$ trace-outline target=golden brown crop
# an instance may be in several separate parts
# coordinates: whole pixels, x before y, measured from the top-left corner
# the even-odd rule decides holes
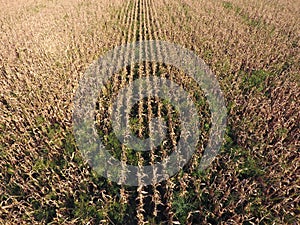
[[[235,224],[299,224],[299,201],[300,97],[299,78],[300,64],[300,1],[216,0],[136,0],[116,1],[100,0],[27,1],[21,0],[7,1],[1,0],[0,13],[0,224]],[[179,135],[177,112],[161,99],[149,97],[135,105],[130,119],[134,131],[138,137],[146,137],[150,133],[149,120],[155,116],[166,119],[169,134],[164,146],[146,153],[132,151],[116,141],[109,119],[113,98],[118,90],[134,80],[142,77],[161,76],[176,82],[187,90],[197,104],[201,116],[202,136],[197,150],[191,161],[175,176],[163,182],[150,186],[130,187],[116,184],[97,175],[82,156],[76,145],[72,129],[73,98],[80,79],[93,61],[115,46],[141,40],[164,40],[180,44],[193,51],[205,60],[217,77],[226,99],[228,112],[228,125],[222,150],[210,167],[203,173],[197,169],[208,137],[209,121],[209,111],[202,92],[180,69],[160,63],[144,63],[128,66],[113,77],[100,92],[95,118],[101,138],[116,157],[128,163],[139,165],[152,164],[164,158],[173,150]],[[162,48],[157,51],[163,57],[169,53],[168,49]],[[131,99],[121,99],[125,107]],[[155,56],[152,48],[149,53]]]

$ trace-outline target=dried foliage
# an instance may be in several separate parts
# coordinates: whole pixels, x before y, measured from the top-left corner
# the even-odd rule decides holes
[[[247,0],[210,1],[200,0],[133,0],[97,1],[93,0],[35,1],[1,1],[0,18],[0,196],[0,224],[234,224],[299,224],[300,178],[299,162],[300,156],[300,91],[299,87],[300,55],[300,2],[296,0],[289,1]],[[116,156],[129,163],[136,164],[153,163],[169,154],[178,137],[176,114],[171,106],[158,99],[146,99],[134,107],[131,120],[137,135],[143,138],[147,133],[147,123],[154,115],[167,119],[176,118],[168,123],[170,133],[167,147],[152,151],[146,155],[133,152],[118,143],[111,132],[110,124],[105,122],[110,112],[111,96],[120,88],[138,77],[159,75],[175,81],[194,94],[193,98],[199,105],[199,112],[203,116],[202,127],[202,143],[190,163],[174,177],[156,185],[144,187],[133,187],[119,186],[95,174],[82,157],[76,145],[72,131],[72,99],[80,78],[93,60],[115,46],[139,40],[165,40],[180,44],[194,51],[203,58],[217,76],[225,96],[228,110],[228,126],[224,143],[220,155],[204,173],[197,170],[209,128],[209,114],[202,92],[196,92],[190,80],[179,70],[170,66],[156,63],[144,63],[126,68],[110,80],[100,95],[97,118],[100,135]],[[168,49],[161,49],[161,55],[168,54]]]

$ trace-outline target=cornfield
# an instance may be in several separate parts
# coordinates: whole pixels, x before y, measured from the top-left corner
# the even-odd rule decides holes
[[[0,224],[210,224],[300,224],[300,87],[300,0],[227,0],[206,1],[202,0],[100,0],[62,0],[28,0],[1,1],[0,18],[0,211]],[[209,138],[209,131],[211,127],[209,105],[201,88],[181,69],[161,62],[146,62],[132,64],[115,73],[99,91],[98,99],[95,109],[95,125],[101,140],[115,158],[132,165],[144,165],[157,163],[169,155],[180,138],[180,115],[171,104],[158,97],[147,97],[132,106],[127,117],[133,132],[139,139],[147,138],[152,131],[162,133],[162,128],[155,129],[149,125],[151,118],[157,117],[166,121],[167,138],[159,147],[147,152],[135,152],[118,141],[109,118],[114,111],[112,106],[118,91],[140,77],[147,81],[138,91],[151,86],[152,77],[160,77],[173,81],[186,91],[195,104],[200,118],[200,140],[190,161],[175,175],[155,184],[132,186],[117,183],[99,175],[84,157],[77,145],[73,130],[74,96],[81,80],[92,63],[116,46],[148,40],[160,40],[180,45],[193,52],[204,60],[216,77],[224,96],[227,112],[227,123],[223,144],[215,160],[204,170],[199,170],[199,162]],[[130,98],[124,98],[115,103],[117,112],[121,112],[123,107],[129,106]],[[162,58],[171,53],[166,47],[156,51]],[[149,56],[155,56],[150,45]]]

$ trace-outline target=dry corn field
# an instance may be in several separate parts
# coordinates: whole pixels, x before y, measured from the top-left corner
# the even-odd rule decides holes
[[[35,0],[0,0],[0,192],[0,224],[218,224],[300,224],[300,15],[300,0],[294,0],[103,0]],[[199,170],[199,163],[209,137],[210,117],[209,105],[201,88],[179,68],[159,62],[146,62],[131,64],[112,76],[100,91],[95,111],[95,122],[99,137],[115,158],[133,165],[151,165],[165,158],[171,153],[180,137],[180,124],[178,112],[171,104],[157,97],[144,98],[132,107],[128,119],[136,136],[142,139],[148,137],[152,130],[148,125],[151,118],[158,117],[166,121],[167,138],[159,147],[148,152],[134,151],[118,141],[114,133],[110,119],[114,98],[119,90],[139,78],[162,77],[174,81],[187,92],[195,104],[200,118],[200,140],[190,161],[175,175],[161,182],[145,186],[120,185],[97,174],[83,156],[76,143],[72,123],[74,104],[73,99],[80,81],[91,64],[114,47],[143,40],[162,40],[182,46],[201,57],[216,76],[225,99],[227,111],[227,121],[223,144],[216,158],[205,170]],[[129,104],[129,97],[119,101],[117,111]],[[165,58],[170,52],[166,48],[161,48],[156,52]],[[146,82],[145,87],[152,86]]]

